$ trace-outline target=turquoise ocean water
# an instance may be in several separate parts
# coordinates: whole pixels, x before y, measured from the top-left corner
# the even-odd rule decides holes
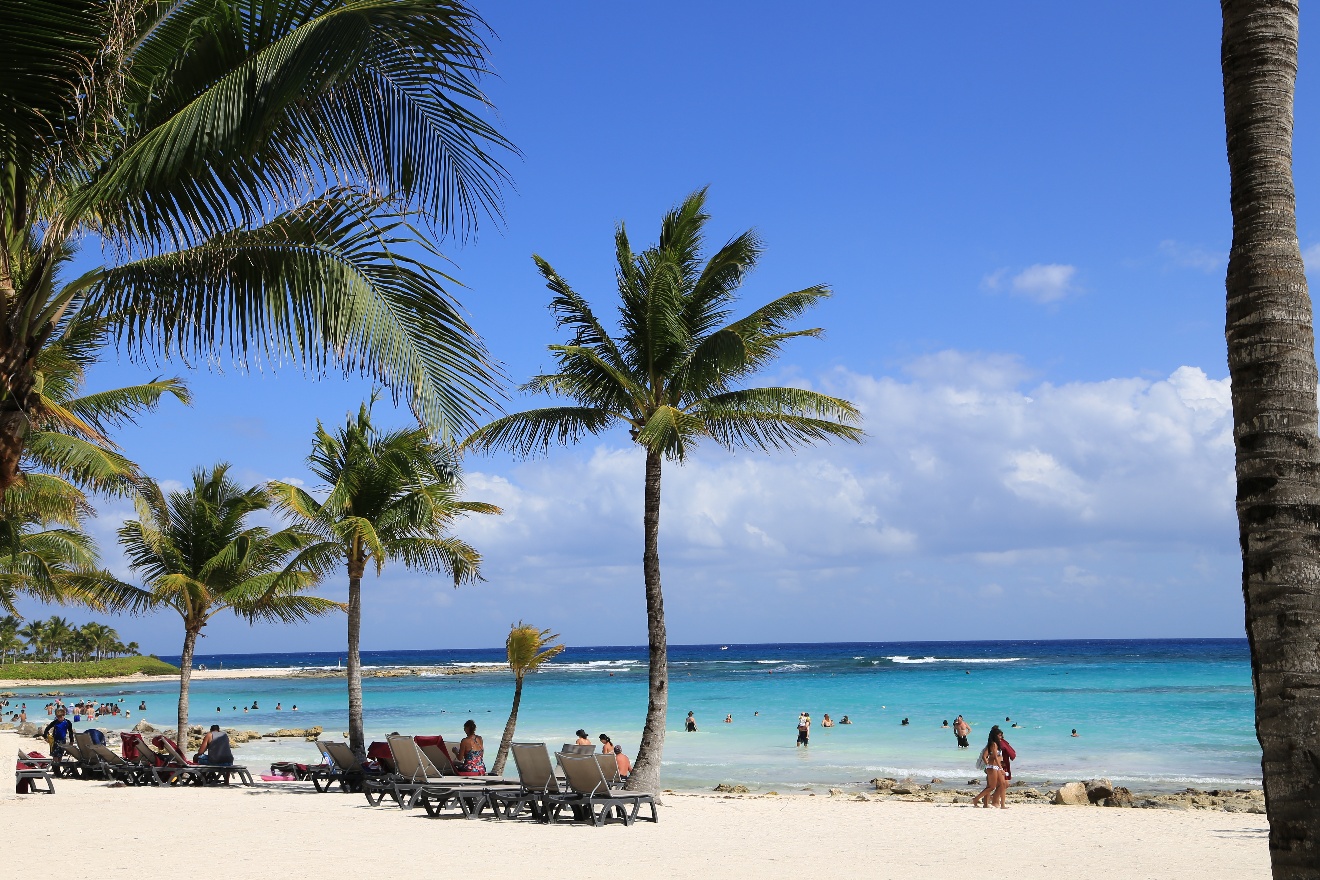
[[[1001,724],[1019,754],[1014,776],[1034,783],[1103,775],[1134,788],[1258,785],[1261,753],[1254,737],[1248,655],[1245,640],[1124,640],[672,646],[670,714],[663,783],[674,789],[707,788],[718,782],[741,782],[762,790],[859,783],[880,776],[973,780],[975,752],[992,724]],[[458,736],[463,720],[474,718],[493,758],[512,698],[512,678],[502,667],[502,650],[365,652],[366,666],[488,666],[488,673],[365,680],[367,737],[377,739],[392,731]],[[576,728],[608,733],[634,756],[646,707],[646,654],[638,646],[570,648],[548,669],[527,679],[516,738],[557,744],[572,740]],[[194,681],[191,721],[258,730],[322,725],[328,738],[338,738],[347,724],[343,678]],[[75,696],[117,700],[158,726],[173,726],[177,685],[147,683],[80,687]],[[342,654],[199,655],[207,667],[335,667]],[[240,759],[254,767],[275,759],[313,759],[315,748],[298,741],[246,743]],[[801,711],[855,722],[830,729],[814,728],[809,748],[795,748],[796,718]],[[973,725],[972,750],[959,750],[941,723],[961,713]],[[695,711],[699,731],[682,732],[686,712]],[[29,715],[40,718],[45,700],[29,701]],[[242,712],[256,700],[261,710]]]

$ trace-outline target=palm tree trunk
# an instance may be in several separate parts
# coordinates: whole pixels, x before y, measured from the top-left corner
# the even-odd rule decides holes
[[[347,680],[348,688],[349,730],[349,746],[360,761],[366,759],[366,753],[363,728],[363,707],[360,650],[361,601],[361,571],[350,571],[347,620],[348,632]]]
[[[1298,5],[1296,0],[1220,0],[1223,16],[1222,58],[1233,233],[1227,276],[1227,337],[1234,417],[1238,512],[1246,619],[1270,838],[1274,880],[1320,879],[1320,668],[1315,650],[1320,637],[1320,436],[1317,429],[1317,379],[1311,305],[1297,236],[1292,168],[1293,99],[1298,57]]]
[[[186,627],[180,665],[180,686],[177,715],[176,740],[181,751],[188,751],[188,731],[189,693],[197,631],[191,627]]]
[[[660,511],[662,458],[659,453],[648,450],[646,457],[644,508],[644,543],[643,566],[648,625],[649,673],[648,709],[636,760],[627,785],[630,790],[648,791],[658,793],[661,762],[665,738],[668,694],[667,653],[667,637],[665,625],[658,544]]]
[[[507,721],[492,770],[492,775],[497,776],[502,775],[506,761],[515,733],[517,719],[524,680],[521,676],[515,676],[515,688],[510,715]]]

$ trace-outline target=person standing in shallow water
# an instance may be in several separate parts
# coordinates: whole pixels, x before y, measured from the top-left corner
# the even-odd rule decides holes
[[[698,730],[693,711],[688,712],[685,722],[685,732],[696,732]]]
[[[809,746],[809,740],[811,721],[809,713],[804,712],[799,715],[797,730],[797,746]]]
[[[958,715],[954,722],[953,729],[956,739],[959,748],[969,748],[968,737],[970,733],[970,727],[964,719],[962,715]]]

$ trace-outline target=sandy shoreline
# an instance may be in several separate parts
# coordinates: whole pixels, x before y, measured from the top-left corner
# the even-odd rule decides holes
[[[153,878],[176,874],[183,867],[206,865],[208,873],[245,880],[343,874],[347,858],[373,873],[413,872],[440,859],[447,875],[483,875],[495,864],[535,864],[575,876],[640,870],[651,876],[775,877],[817,875],[962,880],[991,870],[1027,880],[1055,880],[1062,872],[1166,880],[1249,880],[1269,877],[1266,820],[1260,815],[1025,805],[1000,812],[960,806],[814,797],[666,795],[659,825],[611,826],[602,829],[454,818],[428,819],[422,809],[370,808],[360,795],[314,793],[308,783],[269,784],[251,788],[118,788],[96,781],[56,780],[57,794],[16,796],[7,784],[0,798],[0,823],[6,830],[5,853],[12,864],[39,864],[68,844],[68,816],[95,816],[97,875],[113,877]],[[170,817],[204,817],[206,832],[184,831],[164,857],[143,857]],[[11,754],[15,737],[0,735],[0,748]]]
[[[51,680],[0,680],[0,692],[13,688],[47,688],[58,689],[68,686],[78,686],[95,684],[138,683],[146,681],[157,682],[178,682],[179,675],[145,675],[138,672],[128,676]],[[248,669],[219,669],[193,670],[192,680],[248,679],[253,678],[290,678],[301,677],[299,669],[287,668],[252,668]]]

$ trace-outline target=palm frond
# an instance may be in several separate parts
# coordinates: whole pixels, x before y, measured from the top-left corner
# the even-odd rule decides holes
[[[586,436],[603,433],[619,419],[619,415],[591,407],[562,406],[536,409],[499,418],[474,432],[463,442],[462,448],[482,451],[505,450],[521,458],[547,453],[552,445],[572,445]]]
[[[90,295],[96,307],[129,315],[118,329],[130,348],[213,360],[226,353],[242,366],[291,361],[318,375],[332,363],[382,382],[406,400],[420,420],[437,430],[467,432],[474,425],[472,414],[493,406],[492,390],[499,380],[485,349],[442,286],[449,278],[417,259],[401,256],[399,246],[426,247],[399,216],[381,213],[382,203],[342,190],[288,212],[255,229],[233,229],[193,248],[150,257],[110,269]]]

